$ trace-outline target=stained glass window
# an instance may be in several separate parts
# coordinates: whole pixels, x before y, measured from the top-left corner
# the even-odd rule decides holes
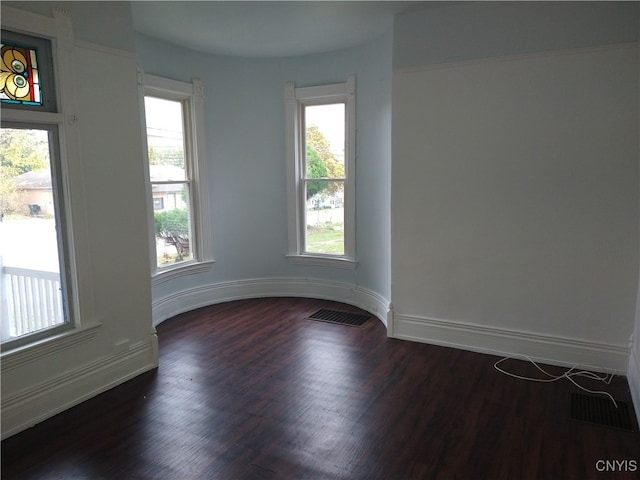
[[[39,106],[43,104],[40,78],[39,73],[37,51],[33,48],[2,42],[1,47],[0,98],[3,103],[8,103]]]

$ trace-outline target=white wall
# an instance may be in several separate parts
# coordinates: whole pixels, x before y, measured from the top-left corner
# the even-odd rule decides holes
[[[2,436],[6,437],[155,366],[157,362],[156,340],[151,321],[151,291],[150,287],[143,171],[140,159],[142,154],[137,92],[137,73],[132,42],[124,46],[121,39],[133,38],[132,30],[121,30],[131,23],[128,6],[97,3],[91,7],[73,3],[66,4],[74,26],[78,24],[85,35],[70,46],[75,59],[73,71],[76,84],[74,102],[63,106],[68,119],[67,133],[78,136],[68,160],[70,183],[68,187],[74,228],[79,276],[80,327],[71,334],[41,343],[34,347],[2,352]],[[51,15],[51,8],[59,4],[47,3],[18,3],[17,7]],[[127,49],[111,49],[112,45],[104,45],[104,38],[111,38],[114,44]],[[105,25],[103,19],[115,16],[121,21]],[[95,30],[98,34],[93,39],[89,33]],[[3,29],[6,16],[3,2]]]
[[[431,8],[418,11],[413,10],[397,16],[394,31],[394,66],[398,68],[523,54],[633,42],[638,41],[638,2],[589,1],[585,2],[525,2],[431,2]]]
[[[390,33],[367,46],[332,53],[279,59],[250,59],[201,54],[142,36],[136,37],[138,64],[145,72],[179,80],[200,77],[204,82],[207,149],[209,157],[209,191],[211,206],[214,267],[210,272],[184,277],[157,285],[153,290],[154,306],[163,305],[162,309],[157,308],[156,321],[160,321],[178,311],[213,302],[246,296],[275,295],[310,295],[345,300],[375,312],[385,319],[390,293],[390,257],[391,51],[392,37]],[[357,92],[357,269],[353,271],[336,268],[294,265],[287,260],[287,217],[284,106],[284,84],[293,80],[300,86],[344,82],[350,74],[356,74]]]
[[[555,23],[549,5],[477,4],[442,7],[397,17],[395,27],[393,96],[392,237],[392,300],[394,307],[393,336],[461,347],[479,351],[525,353],[555,363],[588,362],[598,367],[626,371],[628,338],[632,330],[638,274],[638,44],[618,43],[630,39],[624,20],[628,5],[597,6],[601,31],[609,32],[601,47],[587,42],[586,49],[567,50],[566,38],[579,39],[584,35],[583,25],[595,22],[591,5],[560,6],[561,18],[567,18],[566,7],[572,11],[571,21],[565,23],[562,38],[553,43]],[[402,48],[413,35],[437,45],[454,44],[447,57],[434,58],[428,47],[413,46],[413,56]],[[511,39],[499,52],[494,49],[498,38]],[[516,50],[525,43],[531,46],[524,54]],[[521,31],[511,29],[515,21]],[[426,28],[438,23],[438,30]]]
[[[631,344],[627,376],[634,405],[637,416],[640,416],[640,280],[636,304],[634,331],[631,337]],[[639,31],[640,29],[640,11],[637,16]],[[640,83],[637,88],[640,89]]]

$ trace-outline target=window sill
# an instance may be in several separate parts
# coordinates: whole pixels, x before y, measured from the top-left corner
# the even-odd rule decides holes
[[[183,276],[201,273],[211,270],[215,261],[211,260],[190,263],[164,269],[155,273],[152,277],[152,287],[174,279]]]
[[[88,342],[95,336],[102,323],[98,322],[89,324],[25,345],[20,346],[13,349],[2,352],[1,358],[2,362],[2,370],[5,371],[16,368],[44,357],[50,354],[59,352],[67,349],[79,344]]]
[[[334,267],[350,270],[354,270],[357,268],[358,262],[348,258],[326,256],[304,255],[285,255],[292,264],[317,266]]]

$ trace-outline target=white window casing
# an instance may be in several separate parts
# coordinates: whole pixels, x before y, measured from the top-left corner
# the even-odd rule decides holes
[[[345,83],[304,87],[296,87],[292,81],[285,84],[285,130],[287,181],[288,225],[288,249],[287,258],[294,264],[329,266],[354,270],[357,266],[356,255],[356,207],[355,203],[356,139],[356,87],[355,76],[349,76]],[[305,151],[304,107],[315,105],[325,105],[344,102],[345,107],[344,216],[344,255],[312,253],[305,250],[305,212],[306,198],[304,173]]]
[[[3,5],[2,10],[2,28],[8,31],[50,40],[53,65],[54,89],[57,108],[53,111],[45,111],[2,108],[2,121],[7,125],[21,125],[21,129],[32,127],[48,130],[52,141],[53,178],[57,203],[60,209],[59,242],[59,253],[61,257],[61,276],[65,285],[64,298],[68,322],[60,328],[53,328],[3,346],[2,358],[4,367],[26,363],[65,346],[86,342],[94,336],[101,324],[95,318],[93,301],[90,258],[90,243],[87,237],[87,223],[86,200],[83,184],[81,148],[79,139],[74,69],[75,47],[71,17],[65,9],[53,7],[51,18]]]
[[[151,180],[147,182],[147,190],[150,257],[152,269],[152,284],[155,285],[185,275],[203,272],[211,269],[213,264],[209,207],[206,143],[204,128],[204,89],[202,81],[196,78],[192,79],[191,83],[178,81],[144,73],[140,69],[138,79],[139,83],[142,120],[144,166],[146,178],[150,180],[146,124],[144,112],[144,95],[181,102],[183,106],[185,145],[185,167],[189,189],[189,199],[192,230],[190,239],[193,258],[188,261],[178,263],[174,266],[161,268],[157,266],[153,200]]]

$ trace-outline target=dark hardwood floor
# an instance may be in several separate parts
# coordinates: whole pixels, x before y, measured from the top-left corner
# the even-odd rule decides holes
[[[493,368],[497,357],[387,338],[383,325],[374,317],[359,329],[304,319],[321,307],[360,312],[353,307],[317,300],[281,298],[238,301],[205,308],[170,319],[159,326],[160,369],[143,375],[2,442],[2,479],[13,479],[427,479],[581,479],[640,478],[640,434],[569,419],[570,393],[580,391],[567,381],[548,384],[527,382],[502,375]],[[631,404],[626,378],[618,377],[606,388],[618,399]],[[505,366],[523,375],[536,373],[529,363],[510,360]],[[597,471],[607,465],[597,461],[624,461],[626,472]]]

